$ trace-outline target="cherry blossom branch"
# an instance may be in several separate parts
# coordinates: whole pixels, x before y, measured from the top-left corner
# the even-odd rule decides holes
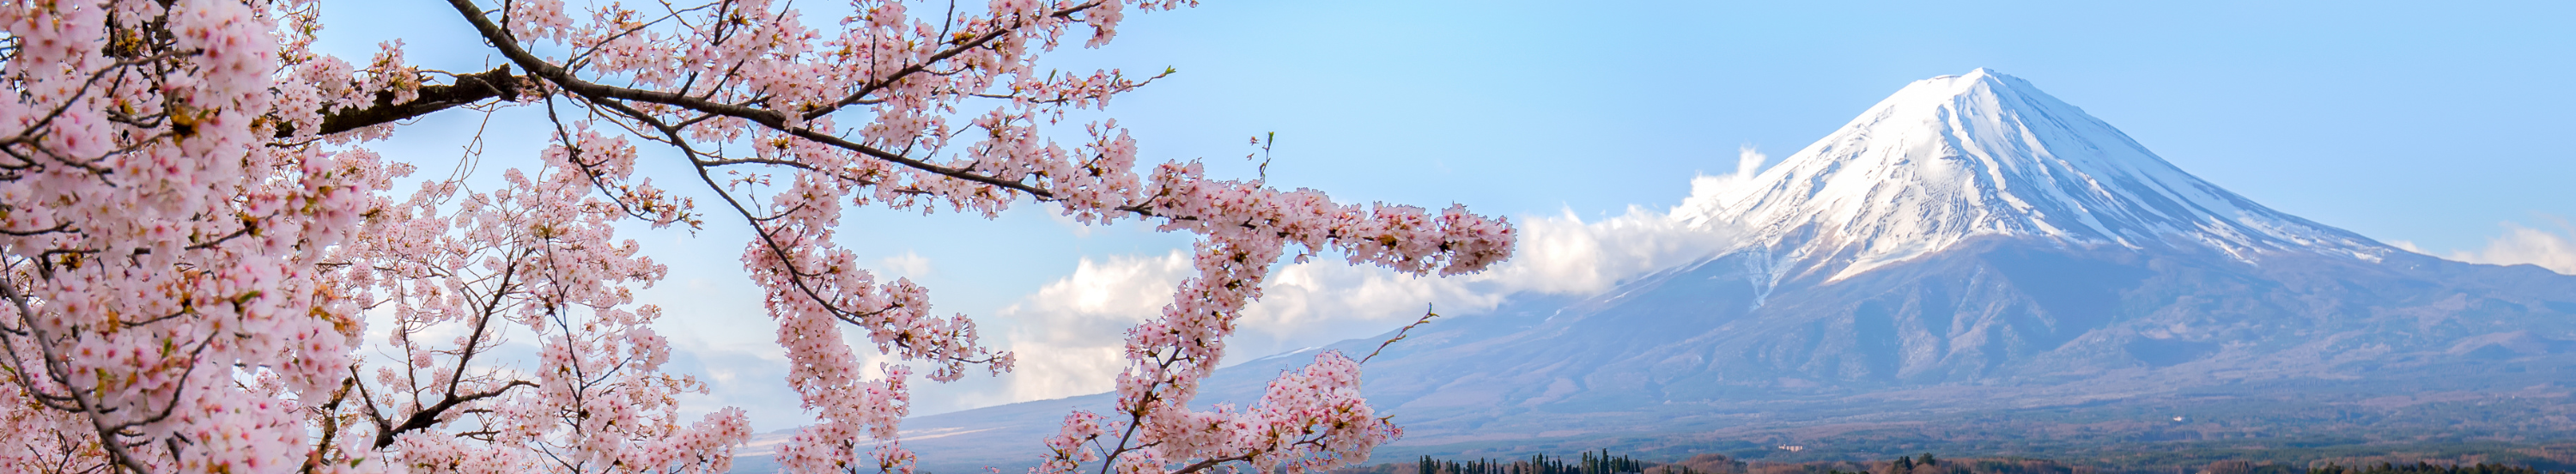
[[[1170,474],[1191,474],[1230,462],[1239,462],[1248,461],[1263,453],[1254,452],[1236,456],[1206,459],[1174,471]]]
[[[398,434],[430,428],[440,422],[441,415],[448,410],[464,404],[501,395],[516,387],[538,387],[535,383],[522,380],[513,380],[498,388],[483,392],[466,394],[461,396],[451,393],[437,403],[423,408],[407,417],[402,424],[382,427],[373,443],[375,448],[381,449],[393,445]]]
[[[199,51],[170,51],[143,57],[120,60],[91,74],[73,93],[60,99],[60,103],[25,127],[20,135],[0,139],[0,146],[16,145],[25,141],[29,138],[26,134],[49,129],[51,125],[89,93],[91,88],[96,87],[99,81],[108,77],[110,73],[122,72],[131,67],[146,65],[177,58],[202,53]]]
[[[469,21],[486,40],[506,58],[566,91],[597,101],[617,99],[676,106],[723,116],[743,119],[802,138],[861,153],[871,157],[953,178],[1024,192],[1042,199],[1053,199],[1053,193],[1022,183],[973,173],[967,170],[944,167],[804,128],[788,126],[786,114],[746,106],[720,103],[676,93],[643,90],[596,84],[576,77],[567,69],[547,62],[517,45],[517,41],[499,26],[483,16],[483,11],[470,0],[449,0],[452,6]],[[1006,29],[987,34],[994,37],[1010,31]],[[963,49],[952,49],[947,55],[962,53]],[[905,69],[916,73],[918,68]]]
[[[20,92],[0,101],[0,123],[36,124],[0,140],[0,254],[19,315],[0,323],[0,349],[20,385],[0,394],[0,425],[23,409],[57,418],[57,439],[98,439],[96,461],[110,470],[234,472],[304,466],[313,471],[719,470],[748,430],[739,411],[720,412],[682,429],[670,399],[702,385],[658,373],[672,349],[649,327],[659,308],[632,306],[631,285],[651,285],[667,271],[611,236],[621,219],[680,222],[690,207],[637,178],[633,137],[672,145],[756,235],[742,254],[792,362],[789,382],[819,421],[781,449],[782,461],[803,471],[912,467],[897,426],[910,408],[907,364],[865,372],[853,346],[940,365],[929,378],[953,382],[968,363],[1006,372],[1014,357],[979,346],[973,320],[932,316],[926,290],[906,279],[879,280],[833,238],[847,205],[996,214],[1030,197],[1088,224],[1138,217],[1200,238],[1194,268],[1161,317],[1129,333],[1130,372],[1119,381],[1125,421],[1086,429],[1069,417],[1065,456],[1113,455],[1105,466],[1145,474],[1245,463],[1259,470],[1332,468],[1399,434],[1358,397],[1357,364],[1333,352],[1277,380],[1260,405],[1203,412],[1188,408],[1247,303],[1258,298],[1273,263],[1333,251],[1410,274],[1474,272],[1509,254],[1509,222],[1451,209],[1336,204],[1321,193],[1209,178],[1196,161],[1138,167],[1135,142],[1115,122],[1093,123],[1069,149],[1046,138],[1048,125],[1148,83],[1115,73],[1039,74],[1038,56],[1086,25],[1089,47],[1105,43],[1128,12],[1173,9],[1187,0],[1001,0],[984,13],[918,21],[901,1],[855,0],[838,37],[810,28],[781,0],[714,0],[647,16],[613,3],[507,0],[488,12],[469,0],[449,0],[506,65],[431,85],[392,42],[362,69],[310,50],[320,16],[311,0],[98,0],[70,10],[0,5],[0,77]],[[511,166],[491,192],[463,191],[482,150],[471,144],[458,172],[397,203],[383,191],[414,168],[359,147],[415,116],[542,94],[556,130],[533,177]],[[353,349],[372,311],[390,311],[402,366],[376,368]],[[487,355],[519,330],[539,334],[538,369],[520,376],[496,367]],[[561,119],[557,97],[610,124]],[[551,42],[572,52],[560,63],[531,53]],[[865,340],[845,340],[847,325],[862,326]]]
[[[695,159],[699,154],[675,127],[665,125],[652,116],[614,102],[596,102],[652,126],[666,137],[664,142],[681,149],[684,155],[691,156],[699,177],[729,207],[753,226],[754,234],[778,261],[784,262],[790,273],[802,277],[818,276],[796,269],[785,245],[777,240],[777,235],[762,223],[770,219],[758,215],[717,182],[712,173],[713,163]],[[803,278],[791,278],[790,283],[805,296],[826,309],[839,319],[857,325],[865,326],[862,319],[896,308],[892,307],[875,311],[862,312],[842,308],[826,297]],[[964,363],[992,363],[993,357],[975,359],[952,359]],[[911,339],[900,339],[896,342],[909,350],[915,347]]]
[[[108,453],[109,461],[134,473],[147,474],[155,471],[145,461],[129,450],[127,445],[116,441],[124,428],[112,426],[102,415],[106,414],[100,404],[82,391],[66,383],[67,388],[65,396],[76,404],[76,413],[92,414],[85,417],[99,440],[99,445]],[[44,362],[47,374],[57,377],[64,373],[63,357],[44,341],[52,338],[41,326],[30,324],[27,328]],[[0,298],[8,299],[22,318],[37,314],[27,302],[28,298],[17,290],[15,281],[0,277]],[[17,353],[12,343],[9,352]],[[20,380],[23,387],[31,382]]]
[[[655,198],[655,193],[648,189],[642,192],[621,186],[613,190],[608,180],[598,178],[605,175],[603,164],[584,159],[582,149],[556,113],[553,97],[549,96],[545,105],[548,121],[554,125],[556,142],[566,150],[566,161],[574,165],[597,190],[611,197],[610,201],[628,216],[654,223],[656,227],[677,223],[685,223],[692,229],[698,228],[702,223],[687,214],[691,201],[686,199],[664,202]],[[638,203],[630,206],[630,201]]]
[[[496,98],[506,101],[519,101],[523,93],[541,93],[537,77],[510,75],[510,66],[504,65],[482,73],[456,75],[452,84],[419,87],[415,99],[397,102],[397,95],[392,91],[377,92],[373,103],[362,107],[341,107],[326,112],[314,135],[332,135],[362,128],[410,119],[461,106]],[[280,121],[275,134],[276,138],[290,138],[298,135],[292,124]]]
[[[926,71],[929,66],[955,57],[966,52],[983,47],[990,42],[1016,30],[1018,26],[1008,27],[999,27],[956,44],[948,49],[933,54],[920,61],[898,70],[888,76],[875,81],[831,105],[807,112],[802,119],[811,120],[830,114],[848,106],[862,103],[868,96],[885,89],[908,76]],[[1063,9],[1050,16],[1058,18],[1068,18],[1077,13],[1099,7],[1103,2],[1096,0]]]
[[[1425,315],[1414,322],[1399,329],[1395,336],[1384,341],[1368,355],[1360,359],[1359,363],[1364,364],[1378,355],[1386,348],[1399,341],[1406,339],[1409,331],[1417,327],[1430,322],[1439,315],[1434,312],[1432,306],[1427,304]]]
[[[342,425],[336,417],[339,408],[359,382],[358,377],[353,374],[343,379],[340,387],[334,391],[326,402],[313,409],[321,419],[321,433],[317,441],[307,455],[303,465],[298,469],[298,473],[309,474],[326,462],[324,457],[330,453]]]

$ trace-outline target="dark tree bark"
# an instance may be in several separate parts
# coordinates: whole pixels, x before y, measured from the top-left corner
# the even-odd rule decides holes
[[[511,75],[510,66],[506,65],[481,73],[458,75],[453,84],[423,86],[414,100],[394,104],[394,94],[380,91],[373,103],[362,108],[342,107],[326,111],[318,135],[329,135],[365,127],[414,118],[450,108],[467,105],[495,98],[514,102],[529,93],[542,94],[540,79],[530,76]],[[275,134],[279,138],[286,138],[297,134],[291,127],[281,125]]]

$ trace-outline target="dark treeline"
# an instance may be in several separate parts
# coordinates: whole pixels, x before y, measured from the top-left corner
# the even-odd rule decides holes
[[[1415,474],[1601,474],[1642,473],[1647,465],[1626,456],[1612,456],[1605,450],[1597,452],[1587,452],[1571,462],[1564,458],[1534,455],[1524,460],[1501,460],[1481,459],[1463,462],[1436,459],[1424,455],[1417,463]]]
[[[2201,470],[2201,474],[2551,474],[2550,472],[2527,467],[2485,463],[2446,465],[2419,462],[2411,464],[2382,463],[2349,467],[2330,464],[2325,466],[2303,469],[2288,465],[2266,463],[2260,464],[2244,461],[2220,461],[2212,463]]]
[[[2412,465],[2397,465],[2388,463],[2359,467],[2329,466],[2307,470],[2307,474],[2547,474],[2547,472],[2526,467],[2481,463],[2469,465],[2444,466],[2418,462]]]

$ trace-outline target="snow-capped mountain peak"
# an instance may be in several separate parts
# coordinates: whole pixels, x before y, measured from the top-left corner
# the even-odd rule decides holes
[[[2375,260],[2390,248],[2355,234],[2272,210],[2181,171],[2108,124],[2010,75],[1979,69],[1963,75],[1935,77],[1910,84],[1834,132],[1742,185],[1717,196],[1704,218],[1711,223],[1737,226],[1747,232],[1746,249],[1771,251],[1780,272],[1829,273],[1834,281],[1883,265],[1931,253],[1973,237],[1997,235],[2051,238],[2079,245],[2159,246],[2192,245],[2216,249],[2244,261],[2266,252],[2304,250]]]

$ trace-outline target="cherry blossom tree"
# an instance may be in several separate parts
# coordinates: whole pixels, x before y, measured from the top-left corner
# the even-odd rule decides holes
[[[741,255],[791,362],[788,382],[815,417],[779,454],[790,472],[909,472],[914,461],[898,436],[916,366],[933,382],[1010,370],[1014,355],[982,346],[973,319],[932,313],[927,290],[905,279],[880,280],[834,239],[846,209],[865,206],[994,217],[1014,205],[1041,205],[1088,225],[1133,220],[1196,236],[1194,268],[1159,317],[1130,330],[1115,412],[1070,414],[1040,472],[1163,473],[1229,468],[1320,470],[1359,461],[1374,446],[1401,434],[1358,393],[1360,364],[1334,352],[1278,379],[1255,405],[1192,410],[1199,383],[1223,361],[1224,342],[1276,263],[1338,252],[1350,261],[1430,276],[1476,272],[1508,256],[1515,236],[1510,223],[1452,208],[1337,204],[1321,192],[1211,176],[1197,161],[1140,165],[1135,141],[1115,122],[1065,123],[1068,112],[1096,108],[1159,77],[1045,69],[1038,58],[1072,40],[1094,48],[1113,40],[1125,15],[1187,7],[1187,0],[992,0],[982,6],[890,0],[850,0],[843,18],[811,18],[784,1],[716,0],[704,4],[451,0],[456,22],[470,26],[502,67],[460,74],[407,63],[399,41],[359,64],[313,51],[322,29],[315,0],[0,0],[0,77],[13,92],[0,108],[0,372],[0,425],[17,433],[0,452],[0,470],[15,472],[723,472],[749,428],[738,409],[683,420],[673,399],[702,385],[659,370],[672,349],[651,327],[662,311],[632,298],[666,271],[614,232],[621,222],[666,226],[743,225],[753,232]],[[553,133],[545,149],[508,152],[496,186],[470,162],[440,177],[421,163],[389,162],[365,148],[412,118],[456,109],[542,109]],[[695,177],[674,191],[637,175],[642,166]],[[517,339],[536,347],[533,360],[513,361],[498,352]],[[862,349],[906,361],[866,368]],[[677,158],[644,159],[641,146],[670,150]]]

